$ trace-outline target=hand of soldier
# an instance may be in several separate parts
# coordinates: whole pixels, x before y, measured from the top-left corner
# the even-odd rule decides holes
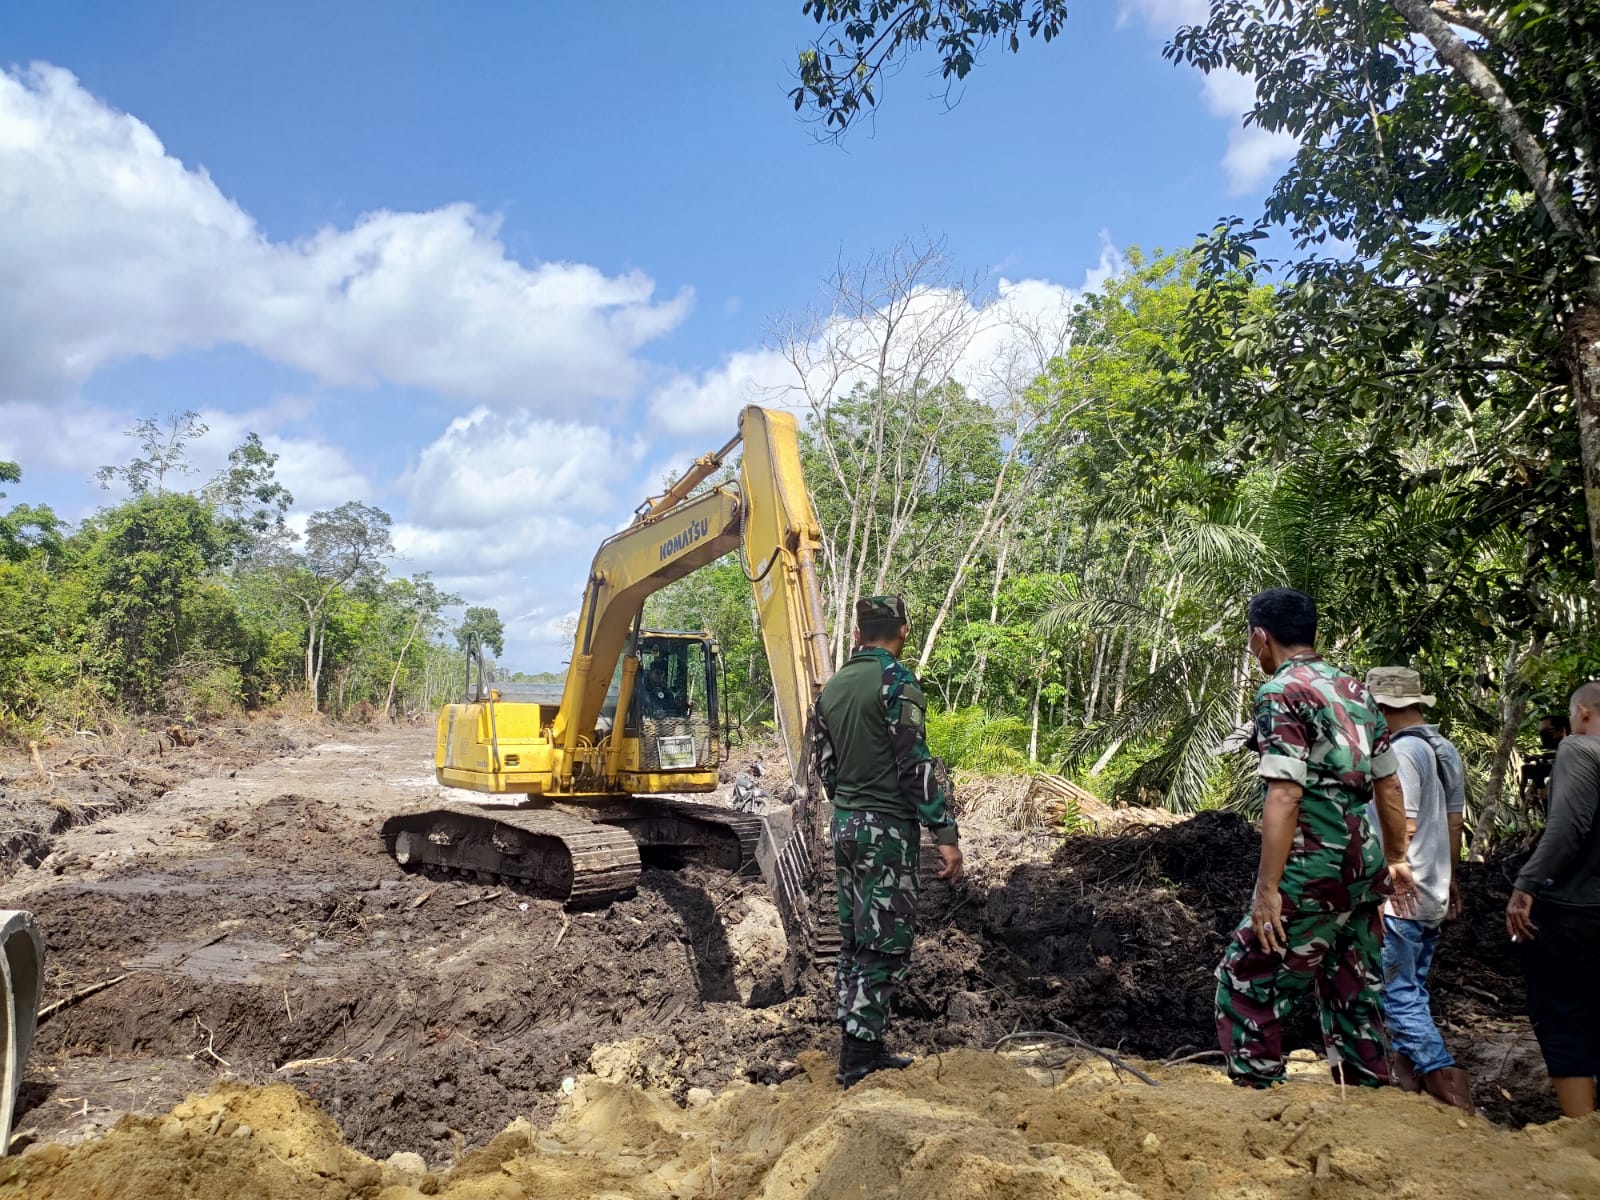
[[[937,846],[940,862],[940,866],[936,874],[939,879],[955,882],[961,878],[964,870],[964,860],[961,848],[956,843]]]
[[[1512,942],[1530,941],[1535,938],[1537,931],[1531,920],[1533,897],[1528,893],[1514,889],[1507,906],[1506,915],[1506,926]]]
[[[1414,918],[1417,909],[1417,887],[1414,876],[1408,862],[1402,859],[1388,864],[1388,868],[1392,891],[1389,902],[1396,917],[1406,919]]]
[[[1277,888],[1265,889],[1258,886],[1251,911],[1251,926],[1258,943],[1270,953],[1284,953],[1288,947],[1283,927],[1281,894]]]

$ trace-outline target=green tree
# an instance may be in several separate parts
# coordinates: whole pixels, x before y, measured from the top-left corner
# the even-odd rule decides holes
[[[1297,136],[1302,146],[1255,224],[1226,224],[1208,246],[1214,259],[1286,275],[1295,285],[1279,311],[1222,339],[1203,322],[1196,324],[1196,355],[1214,369],[1196,373],[1208,396],[1235,398],[1213,420],[1231,421],[1241,398],[1256,409],[1257,427],[1268,442],[1302,420],[1358,420],[1367,415],[1419,429],[1435,426],[1451,409],[1495,402],[1524,421],[1520,444],[1541,433],[1532,453],[1582,464],[1578,471],[1551,471],[1550,491],[1588,497],[1552,521],[1541,554],[1600,549],[1600,204],[1589,183],[1595,120],[1592,98],[1600,84],[1600,25],[1585,6],[1499,3],[1461,7],[1416,0],[1344,0],[1318,5],[1283,5],[1272,21],[1258,21],[1246,4],[1218,3],[1205,24],[1181,30],[1167,52],[1204,70],[1229,68],[1255,75],[1257,99],[1249,120]],[[1274,228],[1287,230],[1301,253],[1286,263],[1256,263],[1252,247]],[[1227,293],[1218,294],[1214,311],[1226,312]],[[1249,379],[1251,364],[1273,366]]]
[[[181,413],[170,414],[164,424],[155,417],[142,418],[126,435],[139,443],[140,453],[123,466],[110,465],[99,468],[95,475],[102,487],[108,489],[119,479],[136,498],[152,491],[162,495],[169,477],[187,476],[194,471],[187,458],[187,445],[207,433],[207,426],[200,422],[196,412],[187,410]]]
[[[282,593],[300,605],[304,615],[304,667],[303,680],[313,711],[320,711],[322,674],[327,648],[329,604],[336,594],[348,589],[374,585],[382,575],[381,560],[393,553],[390,516],[382,510],[357,501],[349,501],[333,509],[313,513],[307,523],[304,552],[296,551],[286,535],[275,540],[272,552],[273,572]]]
[[[158,707],[163,683],[188,642],[196,615],[195,605],[208,571],[220,562],[226,543],[207,506],[192,495],[146,491],[128,503],[91,518],[78,552],[89,595],[88,616],[94,626],[94,639],[111,685],[125,701],[143,710]]]
[[[496,609],[491,607],[473,606],[466,609],[462,622],[455,629],[455,638],[459,648],[465,652],[471,637],[476,636],[482,646],[497,658],[504,654],[504,625]]]
[[[400,611],[405,632],[394,658],[394,665],[384,697],[381,710],[385,716],[390,716],[408,657],[420,634],[436,632],[440,624],[440,614],[445,607],[460,604],[461,598],[441,591],[431,580],[425,572],[411,579],[394,581],[389,586],[389,602]],[[469,619],[472,612],[494,614],[494,609],[468,609]]]
[[[60,521],[48,506],[16,505],[0,516],[0,559],[12,562],[20,562],[37,548],[50,553],[60,553]],[[17,463],[0,461],[0,482],[16,483],[21,481],[21,470]],[[0,491],[0,499],[5,499],[5,493]]]
[[[288,510],[293,504],[293,496],[276,477],[275,467],[280,455],[267,450],[256,433],[250,432],[239,446],[230,451],[227,466],[202,490],[202,495],[216,510],[220,519],[233,530],[243,552],[249,550],[273,530],[282,528]]]

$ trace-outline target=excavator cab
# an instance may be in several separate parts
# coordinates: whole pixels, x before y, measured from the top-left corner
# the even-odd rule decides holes
[[[719,650],[714,640],[704,633],[641,631],[634,646],[638,664],[623,738],[638,741],[637,769],[653,773],[713,769],[721,763],[725,745],[719,726],[718,670]]]

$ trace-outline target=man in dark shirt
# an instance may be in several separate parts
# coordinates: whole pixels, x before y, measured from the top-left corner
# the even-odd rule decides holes
[[[917,908],[920,824],[929,830],[941,859],[938,876],[954,881],[964,870],[957,824],[949,815],[945,790],[925,740],[925,697],[913,672],[899,661],[908,633],[903,599],[897,596],[870,596],[857,601],[858,649],[823,689],[814,707],[812,765],[834,808],[832,826],[841,941],[837,970],[837,1013],[843,1032],[838,1082],[848,1086],[876,1070],[908,1066],[911,1060],[886,1053],[883,1040],[891,998],[909,971]]]
[[[1564,1116],[1579,1117],[1596,1111],[1596,1077],[1600,1069],[1600,891],[1600,682],[1589,682],[1575,691],[1570,702],[1570,735],[1561,739],[1551,772],[1548,820],[1541,841],[1517,878],[1507,909],[1507,929],[1513,941],[1523,945],[1528,984],[1529,1014]]]
[[[1529,813],[1536,811],[1542,816],[1548,812],[1549,779],[1555,756],[1561,741],[1571,733],[1569,716],[1563,713],[1546,715],[1541,719],[1537,733],[1541,751],[1525,758],[1521,773],[1521,801],[1524,812]]]

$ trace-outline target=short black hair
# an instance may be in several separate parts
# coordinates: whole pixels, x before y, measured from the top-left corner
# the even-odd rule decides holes
[[[1250,626],[1263,629],[1283,646],[1310,645],[1314,643],[1317,631],[1317,615],[1315,603],[1307,594],[1291,588],[1279,587],[1261,591],[1252,596],[1248,605],[1248,622]]]
[[[1589,681],[1579,686],[1572,695],[1570,703],[1574,705],[1582,705],[1591,709],[1600,710],[1600,681]]]
[[[898,635],[905,622],[897,618],[874,618],[861,623],[858,628],[860,639],[863,644],[879,644],[893,641]]]
[[[1568,733],[1571,732],[1569,715],[1565,713],[1549,713],[1541,718],[1541,722],[1548,722]]]

